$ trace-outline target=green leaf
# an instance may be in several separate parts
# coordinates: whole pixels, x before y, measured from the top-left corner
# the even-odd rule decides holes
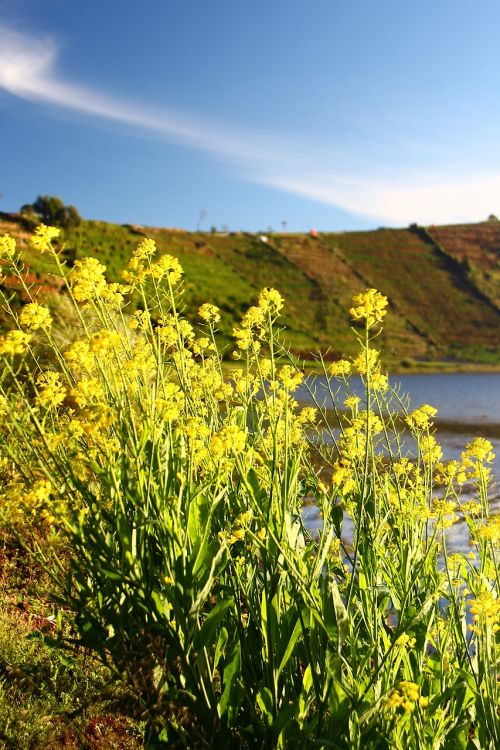
[[[332,523],[334,527],[337,537],[340,538],[341,534],[343,519],[343,515],[344,515],[342,507],[340,504],[332,504],[330,514]]]
[[[323,605],[323,625],[330,639],[335,641],[338,649],[340,649],[348,633],[348,616],[346,608],[342,599],[336,582],[333,576],[330,574],[324,586]]]
[[[278,676],[282,672],[289,660],[291,656],[296,643],[298,639],[302,632],[302,628],[301,623],[299,618],[297,617],[294,628],[286,646],[286,648],[278,668]]]
[[[223,626],[222,626],[219,633],[214,656],[213,663],[213,669],[216,670],[220,660],[224,653],[226,644],[228,640],[228,630]]]
[[[235,713],[236,709],[235,703],[234,686],[236,678],[240,672],[241,652],[239,640],[235,645],[230,655],[226,666],[223,673],[223,691],[219,703],[219,715],[221,718],[228,713],[228,718]]]
[[[215,636],[216,631],[220,626],[226,613],[234,604],[234,599],[231,597],[218,602],[208,615],[199,631],[196,635],[194,641],[194,646],[195,650],[207,647],[211,644]]]
[[[207,578],[201,590],[198,594],[190,609],[189,614],[191,616],[198,614],[201,608],[208,597],[212,588],[214,580],[222,571],[226,565],[228,560],[228,552],[226,547],[221,547],[213,558]]]
[[[443,750],[466,750],[469,741],[468,736],[468,726],[463,726],[454,729],[446,735],[443,746]]]
[[[266,722],[269,726],[272,724],[273,714],[273,699],[271,691],[268,687],[264,686],[259,689],[257,696],[257,703],[261,710],[266,720]]]

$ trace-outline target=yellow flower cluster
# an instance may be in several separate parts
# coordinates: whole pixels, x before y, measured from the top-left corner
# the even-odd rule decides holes
[[[344,377],[350,374],[351,370],[351,362],[345,359],[341,359],[331,363],[328,369],[329,374],[334,377]]]
[[[16,248],[16,243],[15,239],[11,237],[7,232],[0,237],[0,257],[11,261],[15,254]]]
[[[63,403],[66,396],[66,388],[62,385],[59,373],[51,371],[46,371],[38,376],[36,381],[38,389],[37,400],[41,407],[48,409],[58,407]]]
[[[156,244],[154,240],[149,238],[144,238],[134,250],[132,254],[132,257],[141,262],[151,260],[154,256],[156,252]]]
[[[437,409],[432,406],[427,404],[424,404],[409,414],[405,419],[406,422],[412,431],[427,430],[432,425],[431,419],[435,417],[437,413]]]
[[[487,519],[487,521],[476,529],[476,538],[481,540],[490,542],[496,546],[500,546],[500,514],[495,514],[495,515]]]
[[[482,628],[490,629],[495,633],[500,630],[500,601],[491,590],[485,590],[478,594],[475,599],[469,600],[470,612],[473,616],[474,624],[469,626],[470,630],[478,635],[481,633]]]
[[[261,291],[258,300],[258,305],[263,311],[272,315],[275,315],[279,313],[283,307],[284,302],[281,294],[277,290],[270,287],[267,287]]]
[[[372,375],[380,371],[380,367],[379,352],[375,349],[372,348],[367,351],[362,351],[353,361],[353,368],[361,375],[365,375],[369,374]]]
[[[174,286],[178,284],[183,274],[183,270],[177,258],[167,254],[161,256],[158,261],[150,266],[149,271],[150,275],[157,281],[167,280],[168,284]]]
[[[433,435],[424,434],[420,441],[420,447],[422,459],[426,464],[436,464],[441,461],[443,454],[441,446],[437,442]]]
[[[22,503],[33,509],[38,507],[49,500],[52,490],[52,486],[49,480],[40,480],[35,482],[31,489],[22,496]]]
[[[31,334],[19,330],[12,330],[0,338],[0,355],[13,356],[17,354],[24,354],[27,350],[27,348],[31,339]]]
[[[108,354],[113,351],[119,349],[123,344],[122,338],[118,332],[116,331],[104,329],[93,334],[90,341],[90,350],[94,355]]]
[[[490,441],[481,437],[476,438],[466,445],[466,449],[462,454],[462,461],[465,466],[473,466],[474,462],[489,463],[495,459],[495,455],[493,452],[493,447]]]
[[[52,241],[60,236],[61,229],[41,223],[35,230],[30,241],[32,247],[42,253],[53,251]]]
[[[198,313],[199,317],[206,322],[211,323],[215,323],[219,322],[221,318],[219,308],[214,305],[209,303],[205,303],[199,308]]]
[[[183,274],[183,270],[179,261],[176,257],[166,254],[161,256],[154,264],[151,261],[156,252],[156,242],[152,239],[143,239],[133,252],[127,267],[122,273],[122,277],[132,288],[143,285],[149,278],[157,282],[166,281],[171,287],[175,287],[179,282]]]
[[[404,712],[412,713],[417,705],[421,708],[426,708],[428,705],[428,698],[421,696],[420,692],[420,688],[416,683],[409,681],[400,681],[390,695],[386,702],[386,708],[389,709],[393,708],[400,709]]]
[[[439,528],[447,528],[459,519],[459,517],[456,512],[457,504],[455,501],[444,498],[435,498],[432,503],[433,516],[437,519]]]
[[[304,373],[296,369],[290,365],[284,365],[281,369],[278,375],[278,379],[282,384],[285,390],[292,392],[296,390],[304,379]]]
[[[106,267],[94,257],[87,257],[76,261],[71,276],[72,287],[74,296],[77,301],[82,302],[93,300],[101,296],[106,287],[106,282],[105,275]]]
[[[246,441],[246,433],[238,427],[234,425],[229,425],[222,428],[219,432],[212,435],[210,443],[210,449],[213,460],[218,461],[229,453],[239,454],[244,450]]]
[[[181,415],[185,404],[185,398],[183,393],[178,385],[174,383],[165,383],[162,389],[162,395],[157,398],[155,402],[155,406],[158,416],[162,421],[171,422],[178,419]]]
[[[387,312],[386,308],[388,304],[388,299],[375,289],[371,288],[353,297],[353,307],[350,308],[349,313],[355,321],[365,321],[368,330],[378,323],[381,323]]]
[[[263,337],[264,331],[264,326],[269,317],[273,319],[283,307],[283,299],[279,292],[272,288],[266,288],[260,294],[258,300],[258,304],[249,308],[244,315],[239,328],[233,328],[233,336],[236,340],[238,349],[242,351],[246,351],[253,347],[257,353],[260,349],[261,345],[259,339]]]
[[[71,345],[68,350],[64,353],[64,357],[68,365],[77,373],[85,370],[90,372],[94,368],[95,362],[94,356],[91,350],[89,341],[83,340],[78,340]]]
[[[416,641],[415,637],[411,636],[406,633],[402,633],[396,640],[395,645],[404,650],[414,648],[416,645]]]
[[[19,322],[22,327],[30,331],[34,331],[41,328],[46,329],[50,327],[52,323],[52,318],[48,309],[36,302],[34,302],[26,305],[20,313]]]
[[[437,484],[448,485],[454,481],[459,485],[464,484],[467,480],[467,474],[464,466],[454,459],[444,464],[442,463],[437,463],[435,469],[435,480]]]

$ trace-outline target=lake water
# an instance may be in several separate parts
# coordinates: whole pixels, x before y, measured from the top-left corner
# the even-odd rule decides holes
[[[491,491],[491,509],[500,511],[500,373],[445,373],[427,374],[403,374],[390,377],[391,386],[396,387],[401,398],[408,397],[410,408],[414,409],[425,403],[430,404],[439,409],[435,419],[436,437],[442,447],[445,460],[458,459],[466,444],[477,436],[486,437],[491,441],[496,458],[491,466],[494,485]],[[463,549],[468,543],[466,524],[459,522],[451,528],[450,537],[453,547]],[[307,382],[314,388],[319,403],[329,404],[324,378],[319,377]],[[302,386],[296,397],[301,404],[312,404],[312,398],[306,387]],[[351,391],[362,398],[363,392],[360,378],[352,378]],[[305,510],[308,521],[314,528],[319,522],[315,508]],[[337,402],[341,408],[345,397],[345,390],[341,387]]]

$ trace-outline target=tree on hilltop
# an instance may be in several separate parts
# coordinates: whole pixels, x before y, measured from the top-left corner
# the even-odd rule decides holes
[[[38,196],[32,204],[26,204],[21,207],[21,213],[28,216],[35,215],[39,220],[45,224],[58,226],[62,228],[68,228],[76,226],[81,223],[81,217],[77,209],[72,205],[65,205],[59,197],[46,195],[42,196]]]

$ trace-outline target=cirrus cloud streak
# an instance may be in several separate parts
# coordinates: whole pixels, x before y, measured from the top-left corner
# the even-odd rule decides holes
[[[450,175],[435,169],[422,170],[420,175],[408,177],[402,168],[397,176],[384,177],[382,165],[378,176],[349,173],[336,167],[334,155],[327,157],[316,147],[299,140],[251,130],[244,130],[196,116],[180,113],[170,109],[150,107],[100,92],[93,88],[64,80],[58,69],[59,47],[52,38],[35,38],[0,24],[0,88],[15,96],[31,102],[74,111],[87,116],[131,127],[143,133],[155,134],[172,143],[207,153],[230,164],[238,177],[313,201],[337,207],[349,212],[393,224],[472,221],[485,218],[500,201],[500,173]]]

